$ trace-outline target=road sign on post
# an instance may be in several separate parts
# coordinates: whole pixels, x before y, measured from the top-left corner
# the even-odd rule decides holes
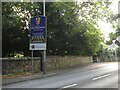
[[[31,17],[30,26],[30,45],[29,49],[32,50],[46,50],[46,44],[47,40],[46,33],[46,17],[44,16],[36,16],[32,18]]]
[[[44,16],[36,16],[32,18],[31,17],[30,26],[30,40],[29,49],[31,50],[32,62],[32,74],[33,72],[33,51],[36,50],[43,50],[45,53],[47,40],[47,36],[46,33],[47,35],[46,30],[46,17]],[[43,59],[42,57],[42,63],[44,63],[40,66],[44,69],[42,70],[45,75],[45,62],[46,64],[45,60],[47,60],[45,58],[46,54],[44,54],[42,55]]]
[[[42,54],[41,61],[42,64],[41,65],[42,68],[41,69],[43,72],[43,74],[46,74],[46,48],[47,38],[46,27],[47,29],[46,24],[45,9],[45,0],[43,0],[43,11],[44,15],[42,16],[36,16],[32,18],[31,17],[30,26],[30,41],[29,48],[32,52],[31,54],[32,56],[32,67],[33,67],[33,50],[42,50],[41,53]],[[33,68],[32,69],[33,72]]]

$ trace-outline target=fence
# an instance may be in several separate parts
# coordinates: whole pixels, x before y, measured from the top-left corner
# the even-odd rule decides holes
[[[71,56],[63,56],[65,57],[59,56],[47,56],[47,68],[45,69],[50,70],[54,70],[59,69],[72,67],[77,66],[83,65],[88,63],[92,63],[92,59],[91,57],[87,57]],[[31,58],[17,58],[19,59],[11,58],[3,58],[2,61],[2,74],[5,75],[12,74],[27,73],[31,73],[32,69],[32,63]],[[41,66],[40,66],[41,64],[40,57],[35,57],[37,58],[32,58],[34,59],[33,66],[34,73],[40,72]]]

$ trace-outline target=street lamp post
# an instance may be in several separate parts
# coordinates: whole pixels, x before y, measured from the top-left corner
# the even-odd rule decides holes
[[[42,57],[43,55],[43,74],[46,74],[46,69],[45,71],[46,67],[46,50],[44,50],[43,53]],[[43,16],[45,16],[45,0],[43,0]]]
[[[43,14],[45,17],[45,0],[43,0]]]

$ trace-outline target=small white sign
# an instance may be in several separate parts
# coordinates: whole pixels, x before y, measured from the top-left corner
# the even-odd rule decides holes
[[[120,36],[119,37],[118,35],[117,40],[120,44]]]
[[[32,50],[46,50],[46,43],[30,43],[29,49]]]

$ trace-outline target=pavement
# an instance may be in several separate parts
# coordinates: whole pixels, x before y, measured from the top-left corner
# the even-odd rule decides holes
[[[41,73],[43,72],[37,73],[35,73],[31,75],[26,76],[22,76],[14,78],[2,79],[2,85],[5,85],[15,83],[22,82],[30,80],[38,79],[47,77],[55,75],[58,75],[66,72],[69,70],[61,70],[59,71],[48,72],[45,74]]]
[[[110,63],[96,63],[80,68],[73,68],[73,69],[57,71],[57,72],[48,73],[45,75],[43,75],[37,74],[26,77],[17,78],[13,80],[12,78],[11,82],[12,81],[10,84],[10,78],[8,81],[8,83],[5,79],[4,82],[6,81],[8,84],[4,84],[3,87],[4,88],[57,88],[61,90],[61,89],[68,88],[118,88],[118,63],[116,62],[112,62]],[[14,84],[13,82],[14,80]]]

